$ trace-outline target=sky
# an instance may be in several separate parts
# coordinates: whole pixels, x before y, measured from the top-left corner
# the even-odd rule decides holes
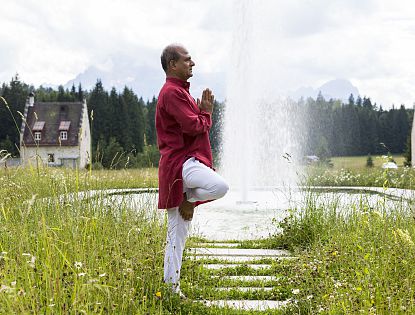
[[[186,46],[195,62],[194,76],[191,80],[193,93],[197,97],[204,87],[211,87],[218,99],[226,99],[230,83],[236,72],[263,97],[288,94],[302,87],[317,88],[329,80],[346,79],[357,87],[362,97],[366,96],[385,108],[402,104],[412,108],[415,101],[415,89],[413,85],[415,74],[415,2],[407,0],[396,1],[382,0],[284,0],[178,0],[174,1],[148,0],[92,0],[51,1],[41,0],[0,0],[2,16],[0,20],[0,82],[8,82],[16,72],[24,82],[35,85],[63,85],[83,79],[96,80],[93,75],[99,75],[105,85],[134,85],[146,97],[157,94],[164,80],[159,58],[162,49],[169,43],[178,42]]]

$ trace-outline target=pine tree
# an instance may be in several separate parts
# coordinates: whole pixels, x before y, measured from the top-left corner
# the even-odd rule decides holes
[[[366,167],[372,168],[374,165],[372,157],[370,154],[368,154],[366,162]]]
[[[152,102],[147,102],[146,109],[147,107],[146,122],[146,143],[149,145],[156,145],[157,140],[156,136],[155,119],[157,100],[154,96],[151,101]]]
[[[411,141],[411,133],[408,133],[407,139],[406,141],[405,150],[403,155],[405,159],[404,164],[406,166],[411,166],[412,164],[412,158]]]
[[[112,118],[113,117],[109,116],[108,95],[104,89],[101,81],[97,79],[97,82],[93,90],[91,91],[88,102],[89,117],[91,117],[91,113],[93,112],[93,119],[89,122],[91,123],[92,143],[93,150],[96,149],[98,141],[101,138],[105,139],[105,135],[107,134],[109,123]],[[92,156],[95,156],[94,152]]]
[[[26,101],[30,89],[34,89],[26,84],[21,82],[18,73],[11,80],[10,85],[3,84],[2,89],[2,97],[8,102],[8,107],[0,100],[0,141],[3,140],[9,139],[13,145],[10,153],[15,156],[17,156],[20,143],[20,129],[22,121],[22,118],[19,112],[23,114]],[[9,142],[7,140],[7,145],[10,150]]]

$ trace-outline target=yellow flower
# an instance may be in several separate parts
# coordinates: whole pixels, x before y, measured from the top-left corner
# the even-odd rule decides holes
[[[157,298],[161,298],[162,295],[160,291],[157,291],[155,294]]]

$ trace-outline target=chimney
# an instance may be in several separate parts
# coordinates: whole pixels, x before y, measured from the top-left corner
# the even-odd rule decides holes
[[[29,106],[32,107],[34,106],[34,97],[35,95],[32,91],[29,95]]]

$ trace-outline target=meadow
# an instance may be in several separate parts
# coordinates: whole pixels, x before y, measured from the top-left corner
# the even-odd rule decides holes
[[[166,222],[156,209],[131,209],[128,204],[114,205],[105,201],[105,196],[101,194],[89,199],[62,197],[69,193],[92,189],[157,187],[157,169],[105,171],[86,171],[29,167],[0,169],[0,314],[66,314],[256,314],[226,309],[208,308],[198,303],[183,301],[169,294],[162,281]],[[284,232],[263,240],[242,242],[243,247],[285,248],[293,252],[298,259],[273,264],[271,271],[282,279],[271,293],[248,297],[291,301],[287,308],[267,313],[275,314],[406,314],[415,312],[414,293],[415,273],[412,264],[415,258],[415,215],[413,205],[399,202],[391,210],[382,199],[374,207],[362,200],[346,213],[337,211],[338,204],[334,200],[323,208],[318,201],[319,193],[308,192],[306,206],[290,209],[291,214],[282,222],[275,224]],[[329,185],[370,185],[382,187],[401,187],[412,188],[415,174],[411,169],[385,170],[377,167],[370,169],[355,169],[311,167],[303,178],[308,184]],[[200,268],[200,263],[185,259],[183,274],[183,289],[190,299],[209,298],[224,298],[224,292],[217,292],[210,276],[213,272]],[[237,270],[226,270],[218,274],[260,274],[260,271],[241,268]],[[195,286],[201,283],[210,288],[202,293]],[[239,298],[241,293],[229,292],[228,297]],[[190,239],[189,245],[198,239]]]
[[[367,156],[344,156],[342,157],[331,157],[331,161],[333,165],[333,169],[340,169],[359,170],[366,169]],[[385,164],[387,157],[380,155],[373,155],[372,158],[375,169],[381,167],[384,162]],[[405,159],[403,155],[394,155],[393,158],[399,167],[403,167]]]

